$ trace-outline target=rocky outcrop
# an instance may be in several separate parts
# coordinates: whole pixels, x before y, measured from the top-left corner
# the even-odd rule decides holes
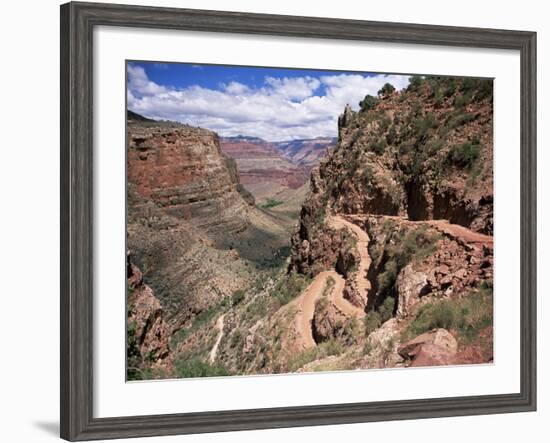
[[[334,338],[341,338],[349,335],[346,330],[346,325],[348,322],[348,317],[341,311],[337,308],[333,302],[327,298],[325,299],[320,299],[316,304],[314,314],[312,321],[312,331],[315,342],[318,343]]]
[[[243,231],[247,226],[247,208],[254,201],[240,184],[235,162],[224,155],[220,148],[218,136],[209,130],[174,123],[164,122],[129,120],[128,125],[128,180],[142,197],[151,200],[171,216],[188,221],[195,226],[215,235]]]
[[[403,317],[408,315],[411,307],[418,301],[421,296],[431,291],[431,287],[427,280],[427,275],[422,272],[415,271],[412,265],[410,263],[402,269],[397,278],[396,285],[396,290],[398,294],[397,313],[398,316]]]
[[[274,144],[255,137],[239,136],[235,137],[221,137],[221,149],[236,161],[241,183],[259,199],[263,197],[262,191],[265,187],[265,183],[271,183],[272,187],[276,185],[287,188],[296,189],[303,185],[307,180],[307,176],[303,169],[293,164],[281,155],[281,153]]]
[[[423,366],[428,366],[449,365],[454,363],[458,347],[457,342],[451,333],[444,329],[437,329],[425,333],[407,342],[399,347],[398,352],[403,358],[411,361],[410,366],[416,367]]]
[[[491,81],[464,82],[438,78],[425,80],[422,84],[399,93],[378,97],[371,108],[356,113],[348,106],[339,119],[339,141],[332,153],[320,162],[317,182],[305,204],[310,208],[316,207],[317,215],[328,208],[335,213],[403,216],[411,220],[447,219],[450,223],[461,225],[478,232],[492,235],[493,181],[492,94],[486,93]]]
[[[305,274],[313,276],[324,270],[333,268],[342,275],[346,276],[360,261],[359,254],[354,245],[356,241],[352,233],[344,229],[336,229],[325,224],[318,224],[310,225],[301,223],[299,232],[293,236],[293,243],[301,239],[300,246],[295,254],[291,257],[290,269]],[[302,217],[306,209],[305,205],[302,209]]]
[[[493,248],[492,237],[479,234],[450,223],[433,221],[417,222],[397,217],[367,216],[364,225],[371,239],[369,250],[374,260],[369,273],[374,286],[369,298],[369,306],[379,306],[388,295],[397,299],[396,314],[402,319],[412,313],[412,309],[424,296],[447,297],[459,297],[476,287],[484,281],[493,279]]]
[[[161,370],[160,374],[165,375],[173,370],[173,358],[169,344],[172,330],[165,320],[163,310],[159,301],[155,296],[153,291],[148,285],[144,284],[141,271],[128,260],[127,269],[128,295],[127,303],[128,307],[127,325],[128,331],[128,375],[130,379],[149,378],[148,374],[154,377],[152,370]]]
[[[361,363],[361,367],[368,368],[377,368],[394,367],[400,364],[404,359],[398,354],[397,350],[399,343],[398,339],[399,333],[399,325],[394,317],[384,323],[377,329],[368,336],[365,346],[365,351],[366,355]]]

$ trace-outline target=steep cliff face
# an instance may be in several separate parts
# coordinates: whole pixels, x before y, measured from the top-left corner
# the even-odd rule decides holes
[[[163,378],[173,370],[173,356],[169,344],[172,330],[165,320],[163,310],[152,289],[144,283],[142,273],[131,261],[128,254],[127,269],[128,295],[127,304],[128,308],[127,327],[127,351],[128,359],[127,376],[129,380],[149,378]]]
[[[208,130],[172,123],[128,120],[128,180],[142,197],[153,201],[167,213],[179,219],[186,220],[195,226],[215,235],[243,231],[247,226],[247,213],[249,205],[255,202],[240,185],[235,163],[221,152],[217,135]]]
[[[259,138],[242,136],[221,138],[221,147],[225,153],[236,160],[241,182],[249,190],[258,198],[262,199],[267,184],[272,188],[278,186],[287,188],[296,189],[303,185],[307,180],[307,176],[303,169],[293,164],[284,157],[275,145]]]
[[[348,106],[339,118],[339,142],[335,149],[312,173],[310,185],[311,192],[302,209],[300,230],[294,241],[296,255],[295,266],[307,271],[302,264],[305,251],[318,235],[330,235],[323,221],[327,213],[387,215],[404,217],[413,220],[443,219],[485,234],[493,234],[493,181],[492,82],[480,80],[460,80],[432,78],[412,83],[406,91],[381,95],[360,112],[353,112]]]

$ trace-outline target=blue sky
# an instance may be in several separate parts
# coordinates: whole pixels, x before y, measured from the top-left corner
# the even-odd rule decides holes
[[[246,135],[259,137],[271,141],[276,141],[323,136],[337,136],[337,119],[347,102],[356,110],[360,100],[367,94],[375,95],[382,85],[388,81],[400,90],[408,84],[408,76],[350,72],[187,64],[180,63],[132,62],[127,64],[128,80],[128,108],[149,118],[172,120],[214,130],[223,136]]]

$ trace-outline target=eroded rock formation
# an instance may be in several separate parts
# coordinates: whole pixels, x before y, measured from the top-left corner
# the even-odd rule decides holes
[[[247,209],[254,201],[241,185],[235,162],[223,154],[220,148],[218,136],[209,130],[165,122],[146,122],[131,120],[128,124],[128,181],[135,186],[137,193],[142,197],[152,201],[164,210],[167,214],[179,219],[188,221],[195,226],[215,235],[241,231],[247,228]]]

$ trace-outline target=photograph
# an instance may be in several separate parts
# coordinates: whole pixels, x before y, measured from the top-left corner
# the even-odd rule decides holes
[[[186,62],[126,60],[126,292],[112,294],[126,300],[126,381],[211,377],[243,376],[441,366],[493,364],[493,79],[473,77],[207,64]]]

